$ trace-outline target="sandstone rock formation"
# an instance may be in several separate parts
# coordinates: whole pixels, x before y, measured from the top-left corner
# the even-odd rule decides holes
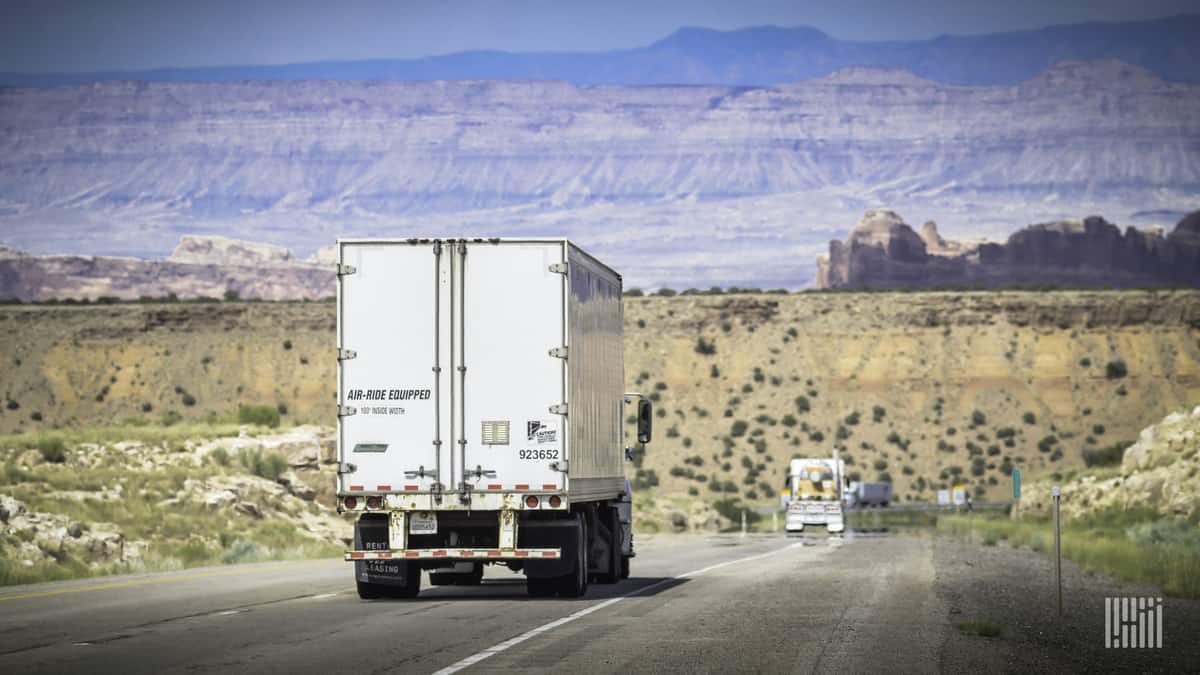
[[[1135,443],[1125,450],[1119,476],[1109,478],[1083,477],[1062,486],[1061,508],[1066,518],[1075,518],[1107,510],[1149,509],[1165,516],[1190,518],[1200,510],[1200,406],[1189,412],[1180,412],[1169,415],[1160,422],[1143,430]],[[1026,487],[1023,505],[1036,512],[1047,513],[1051,507],[1050,482],[1037,482]]]
[[[1200,211],[1190,214],[1166,237],[1160,229],[1127,228],[1124,232],[1098,215],[1078,221],[1063,221],[1031,225],[1011,235],[1004,244],[981,241],[947,241],[940,236],[934,223],[926,222],[919,235],[893,211],[869,211],[845,242],[832,240],[828,255],[817,258],[817,288],[951,288],[1037,286],[1046,285],[1080,287],[1200,286]]]
[[[143,297],[162,298],[173,295],[180,299],[221,298],[230,291],[245,299],[280,300],[322,299],[334,295],[334,273],[331,265],[318,261],[299,261],[285,248],[218,237],[184,236],[172,254],[165,260],[68,255],[54,256],[34,256],[10,249],[0,250],[0,299],[16,299],[24,302],[57,299],[95,300],[104,296],[133,301]]]

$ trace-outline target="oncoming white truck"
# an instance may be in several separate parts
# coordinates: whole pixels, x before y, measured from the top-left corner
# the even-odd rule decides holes
[[[790,533],[801,532],[809,525],[825,526],[829,533],[841,533],[845,528],[843,501],[844,461],[837,458],[793,458],[789,464],[788,481],[789,497],[785,521],[785,530]]]
[[[524,239],[424,239],[338,241],[338,508],[358,515],[353,548],[344,557],[353,563],[360,597],[417,597],[424,569],[432,584],[480,584],[484,565],[503,565],[526,576],[530,595],[575,597],[586,593],[589,581],[611,584],[628,575],[633,552],[630,489],[624,474],[624,403],[636,403],[639,442],[650,441],[650,403],[637,394],[624,394],[621,276],[568,241]]]

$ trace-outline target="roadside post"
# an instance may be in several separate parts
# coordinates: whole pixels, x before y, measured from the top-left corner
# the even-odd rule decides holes
[[[746,511],[743,509],[741,512],[741,536],[745,537],[747,533],[747,524]]]
[[[1060,511],[1060,497],[1061,493],[1059,485],[1052,486],[1052,494],[1054,514],[1054,529],[1055,563],[1057,591],[1057,601],[1058,613],[1061,618],[1063,614],[1062,591],[1061,556],[1061,534]]]
[[[1020,469],[1014,468],[1012,472],[1012,485],[1013,505],[1012,516],[1014,521],[1019,521],[1021,490],[1021,474]]]

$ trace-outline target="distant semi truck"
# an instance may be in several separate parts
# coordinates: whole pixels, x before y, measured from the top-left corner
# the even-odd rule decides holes
[[[624,394],[622,277],[568,241],[524,239],[407,239],[403,240],[339,240],[337,265],[338,455],[337,499],[340,511],[355,514],[354,545],[344,558],[353,562],[359,597],[416,597],[424,569],[432,584],[480,584],[485,565],[501,565],[525,575],[532,596],[581,597],[591,582],[614,583],[628,575],[633,549],[631,489],[625,475],[624,404],[636,404],[637,438],[643,444],[651,439],[651,404],[638,394]]]
[[[793,458],[789,464],[788,483],[789,498],[786,512],[785,525],[786,532],[803,532],[807,526],[823,526],[831,533],[839,533],[845,530],[843,500],[844,478],[844,461],[836,458]]]
[[[846,494],[846,506],[853,508],[878,507],[887,507],[893,499],[893,489],[891,483],[881,482],[850,482]]]

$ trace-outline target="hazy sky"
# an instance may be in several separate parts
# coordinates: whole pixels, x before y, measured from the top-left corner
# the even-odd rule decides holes
[[[513,51],[598,50],[644,46],[685,25],[727,29],[768,24],[785,26],[812,25],[842,40],[922,39],[946,33],[978,33],[1036,28],[1055,23],[1146,19],[1198,11],[1197,0],[728,0],[595,0],[587,3],[568,0],[155,0],[0,0],[0,71],[40,72],[139,69],[158,67],[282,63],[327,60],[415,57],[473,49],[497,49]]]

